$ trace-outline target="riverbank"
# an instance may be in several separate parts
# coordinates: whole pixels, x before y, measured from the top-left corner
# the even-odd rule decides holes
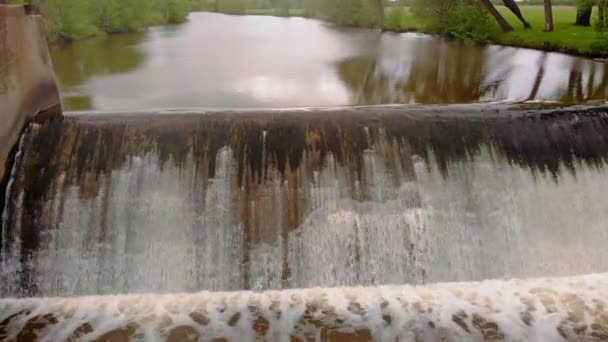
[[[501,32],[497,26],[490,40],[483,42],[507,46],[527,48],[595,58],[608,58],[608,35],[603,36],[591,27],[582,27],[573,25],[576,15],[576,8],[572,6],[554,6],[554,32],[544,32],[544,10],[542,6],[521,6],[522,11],[525,17],[531,24],[533,28],[526,30],[513,14],[506,8],[498,5],[499,10],[516,30],[506,33]],[[415,32],[431,34],[439,33],[428,29],[414,17],[408,8],[391,7],[386,9],[386,18],[383,30],[387,32]],[[246,15],[275,15],[276,11],[272,9],[247,10]],[[303,10],[295,9],[290,12],[291,17],[306,17]]]
[[[604,37],[592,27],[584,27],[572,25],[576,14],[576,8],[571,6],[554,6],[554,32],[544,32],[544,10],[542,6],[522,6],[522,11],[525,17],[531,24],[533,28],[527,30],[507,8],[499,6],[499,10],[516,30],[512,32],[504,33],[497,29],[488,43],[508,46],[530,48],[540,50],[566,53],[570,54],[598,58],[608,58],[608,37]],[[405,32],[438,33],[427,30],[421,22],[417,21],[407,7],[400,9],[387,9],[387,21],[385,25],[385,31],[398,32]]]

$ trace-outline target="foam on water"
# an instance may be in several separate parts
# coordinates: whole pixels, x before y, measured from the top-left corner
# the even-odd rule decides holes
[[[254,341],[258,340],[281,341],[370,341],[489,341],[494,340],[519,341],[599,341],[608,339],[608,273],[568,278],[542,279],[441,284],[421,287],[405,286],[390,286],[371,288],[325,288],[263,292],[248,292],[157,295],[132,295],[70,298],[0,299],[0,339],[9,340],[32,337],[42,341],[78,340],[85,341],[125,338],[153,341],[188,341],[203,340]]]

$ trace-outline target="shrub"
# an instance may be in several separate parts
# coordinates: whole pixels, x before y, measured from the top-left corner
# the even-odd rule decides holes
[[[386,26],[395,29],[401,29],[405,28],[403,24],[406,17],[407,17],[406,8],[396,7],[395,8],[391,8],[387,11],[386,22]]]
[[[414,0],[412,7],[412,12],[420,21],[425,23],[426,29],[434,32],[468,40],[483,41],[493,36],[496,32],[496,27],[490,15],[477,0]]]

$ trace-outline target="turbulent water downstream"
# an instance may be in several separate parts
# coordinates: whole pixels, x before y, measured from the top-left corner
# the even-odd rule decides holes
[[[2,224],[0,296],[83,295],[146,292],[158,293],[209,290],[275,289],[301,287],[420,283],[512,277],[564,276],[608,271],[606,194],[608,190],[608,175],[604,167],[608,151],[608,108],[535,112],[526,108],[477,106],[385,107],[351,109],[221,113],[72,114],[43,126],[31,125],[22,140],[8,188]]]

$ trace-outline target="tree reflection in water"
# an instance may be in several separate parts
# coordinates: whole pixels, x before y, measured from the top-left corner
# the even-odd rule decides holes
[[[145,40],[147,33],[144,31],[134,33],[110,35],[76,42],[63,46],[55,46],[52,50],[52,57],[58,80],[62,89],[62,99],[67,108],[74,110],[89,109],[93,108],[91,95],[81,93],[78,89],[81,85],[93,77],[97,76],[126,73],[135,70],[142,65],[145,60],[144,54],[136,47]]]
[[[608,68],[601,62],[559,54],[497,46],[482,46],[421,36],[405,39],[397,35],[384,35],[376,54],[351,58],[339,62],[337,66],[339,76],[351,92],[354,104],[365,105],[391,103],[461,103],[483,101],[531,101],[538,100],[577,103],[606,99],[608,87]],[[404,39],[411,43],[403,44]]]

